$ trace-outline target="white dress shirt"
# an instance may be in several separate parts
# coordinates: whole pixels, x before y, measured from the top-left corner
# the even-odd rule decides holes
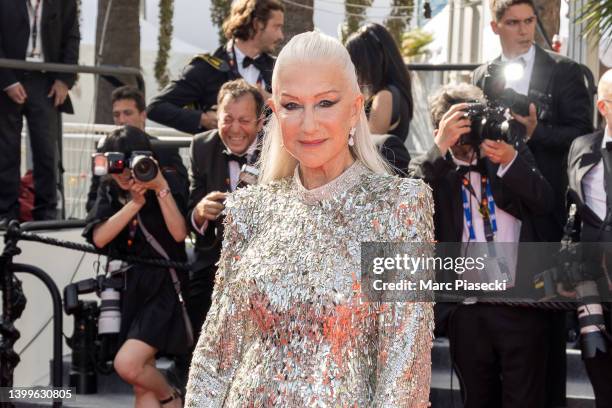
[[[257,86],[257,82],[260,75],[260,71],[256,68],[254,64],[251,64],[246,68],[243,67],[243,62],[246,56],[238,47],[239,46],[234,45],[234,49],[237,67],[239,73],[245,81],[254,86]]]
[[[603,161],[601,158],[598,163],[592,168],[587,173],[581,181],[584,194],[585,204],[602,220],[604,220],[606,215],[606,200],[607,198],[605,189],[604,168]],[[612,142],[612,136],[607,126],[606,127],[601,147],[604,148],[607,142]]]
[[[236,190],[241,170],[241,166],[238,162],[234,160],[228,161],[228,166],[230,182],[230,188],[232,192]],[[208,226],[208,220],[204,220],[203,224],[200,226],[197,225],[195,218],[195,211],[192,211],[191,222],[195,230],[202,235],[204,234]],[[257,146],[257,139],[256,138],[252,144],[249,147],[246,152],[247,159],[250,163],[251,158],[255,151]],[[226,147],[227,151],[231,151],[230,147]]]
[[[481,174],[470,170],[467,175],[474,192],[479,199],[475,199],[467,189],[465,192],[469,200],[475,239],[470,240],[468,223],[463,210],[462,255],[468,257],[483,257],[485,265],[484,270],[468,269],[463,273],[462,278],[471,282],[485,282],[506,281],[507,288],[512,288],[515,284],[518,249],[518,245],[497,245],[493,247],[489,245],[469,245],[470,242],[487,243],[484,231],[484,221],[479,211],[479,200],[482,196],[481,187]],[[494,234],[494,243],[518,243],[520,238],[521,221],[494,204],[497,230]],[[505,166],[500,165],[497,172],[497,176],[502,178],[514,162],[518,154],[516,151],[513,160]],[[456,165],[467,166],[467,162],[453,158]],[[476,160],[471,164],[476,166]]]
[[[528,95],[529,87],[534,65],[535,57],[535,47],[533,44],[525,54],[520,55],[515,58],[511,59],[502,54],[501,59],[502,62],[519,62],[522,60],[524,63],[524,71],[522,77],[516,80],[506,80],[506,88],[510,88],[520,94]]]
[[[44,62],[44,58],[42,46],[42,34],[41,29],[42,11],[44,3],[44,0],[26,0],[30,27],[30,36],[28,40],[28,45],[26,53],[26,61]],[[34,21],[34,12],[36,12],[36,26],[37,35],[35,47],[33,43]]]

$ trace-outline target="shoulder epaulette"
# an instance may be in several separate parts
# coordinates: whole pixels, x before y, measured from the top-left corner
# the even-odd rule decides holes
[[[225,71],[229,70],[229,66],[226,61],[220,58],[211,55],[207,53],[205,54],[199,54],[195,56],[191,59],[190,64],[197,60],[203,60],[215,69],[221,71]]]

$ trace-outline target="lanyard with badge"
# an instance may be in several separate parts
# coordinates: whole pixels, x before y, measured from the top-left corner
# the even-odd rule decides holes
[[[495,212],[495,205],[490,185],[489,178],[485,175],[481,175],[481,199],[478,198],[468,178],[464,175],[462,178],[462,189],[461,189],[464,212],[469,232],[469,239],[472,240],[476,239],[472,218],[471,206],[467,195],[467,191],[479,201],[479,212],[483,220],[485,235],[487,242],[492,242],[497,231],[497,226]]]
[[[37,60],[40,59],[40,52],[37,47],[38,43],[38,19],[40,7],[42,0],[36,0],[35,6],[32,4],[32,0],[26,0],[27,7],[29,16],[32,21],[31,32],[32,44],[32,48],[30,53],[27,57],[29,59],[33,59]]]

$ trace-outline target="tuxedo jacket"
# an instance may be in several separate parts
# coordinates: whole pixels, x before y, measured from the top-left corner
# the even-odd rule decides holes
[[[576,204],[577,210],[575,225],[577,232],[573,239],[585,242],[612,242],[612,226],[604,225],[604,221],[586,204],[582,182],[587,173],[601,161],[601,148],[605,130],[600,130],[593,133],[578,137],[572,144],[568,156],[568,189],[567,193],[568,205],[572,203]],[[611,298],[612,294],[607,285],[607,279],[601,266],[601,251],[607,249],[610,244],[606,244],[605,249],[598,249],[592,245],[584,248],[584,264],[588,265],[585,271],[597,282],[600,294],[607,299]],[[612,309],[609,309],[607,314],[608,324],[608,331],[610,331],[609,325],[612,320]],[[612,264],[611,260],[607,260],[608,272]]]
[[[218,261],[221,252],[222,234],[221,218],[214,222],[209,221],[204,236],[194,230],[191,220],[192,214],[197,204],[209,193],[213,191],[227,192],[231,191],[229,170],[226,156],[223,152],[226,148],[221,139],[218,130],[214,129],[197,135],[193,139],[190,149],[190,168],[189,172],[190,186],[190,191],[188,203],[188,221],[190,228],[196,233],[196,259],[192,270],[197,271],[212,266]]]
[[[42,13],[40,31],[42,48],[45,62],[53,63],[78,64],[80,38],[78,21],[76,0],[42,0]],[[30,34],[29,14],[25,0],[0,0],[0,58],[25,60]],[[0,68],[0,90],[22,79],[25,71]],[[47,72],[46,74],[51,80],[60,79],[70,88],[75,84],[77,74]],[[66,112],[72,112],[72,105],[68,97],[60,110]]]
[[[211,110],[217,103],[217,95],[222,85],[229,81],[241,78],[237,70],[233,68],[234,61],[228,52],[226,45],[222,45],[212,54],[203,54],[195,56],[186,67],[180,77],[166,86],[149,104],[147,108],[148,118],[154,121],[187,133],[196,134],[205,130],[200,124],[201,114],[206,111]],[[264,53],[262,57],[265,68],[260,72],[268,88],[268,92],[272,92],[270,86],[275,57]]]
[[[536,217],[534,221],[541,239],[545,241],[560,241],[565,220],[565,193],[567,186],[567,173],[566,164],[567,153],[572,142],[577,136],[592,132],[592,110],[593,102],[587,90],[583,73],[579,65],[569,59],[535,45],[535,59],[529,87],[530,95],[534,90],[551,95],[550,111],[547,120],[540,120],[528,144],[539,170],[550,184],[554,192],[552,211],[548,214]],[[473,83],[482,89],[487,65],[483,64],[473,72]]]
[[[578,222],[581,224],[585,223],[598,230],[602,228],[603,220],[594,212],[586,204],[582,182],[586,174],[597,165],[602,158],[601,153],[601,146],[604,135],[604,129],[596,132],[579,137],[572,144],[568,156],[568,190],[567,192],[568,204],[575,203],[577,208]],[[590,242],[594,239],[586,239]]]
[[[535,230],[533,219],[535,215],[544,214],[549,211],[553,192],[550,185],[538,170],[529,149],[522,143],[518,143],[516,147],[518,154],[514,161],[502,178],[496,176],[499,166],[485,159],[485,166],[491,185],[492,194],[497,207],[507,212],[522,222],[519,241],[526,242],[538,241],[538,235]],[[434,218],[435,236],[436,242],[461,242],[464,225],[464,212],[461,192],[462,176],[457,172],[457,168],[450,154],[443,156],[435,143],[432,148],[424,154],[413,159],[410,164],[409,171],[410,176],[422,179],[432,187],[435,207]]]

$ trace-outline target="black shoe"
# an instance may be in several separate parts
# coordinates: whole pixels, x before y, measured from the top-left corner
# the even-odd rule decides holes
[[[0,218],[0,231],[5,231],[8,229],[8,225],[10,220],[7,218]]]

